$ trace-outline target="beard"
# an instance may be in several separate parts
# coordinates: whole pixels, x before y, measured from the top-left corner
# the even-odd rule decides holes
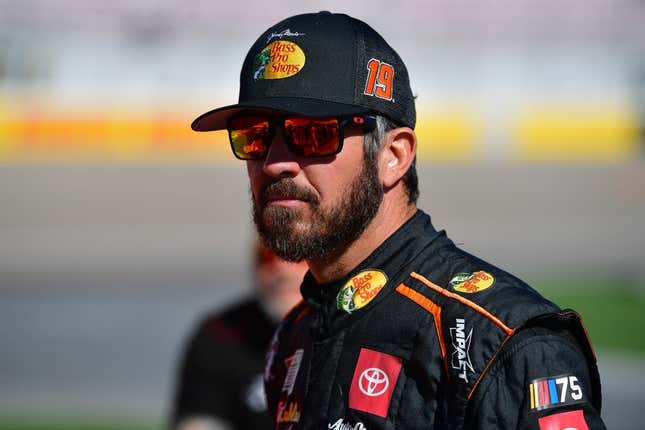
[[[295,262],[320,259],[344,249],[358,238],[376,215],[383,199],[383,190],[379,181],[376,163],[364,160],[361,169],[351,183],[348,192],[341,191],[342,196],[336,205],[326,210],[321,207],[318,197],[312,192],[297,185],[292,178],[283,178],[264,186],[257,198],[252,197],[253,209],[253,219],[261,239],[267,247],[284,260]],[[309,205],[309,217],[301,210],[277,206],[266,207],[266,197],[270,194],[300,199]]]

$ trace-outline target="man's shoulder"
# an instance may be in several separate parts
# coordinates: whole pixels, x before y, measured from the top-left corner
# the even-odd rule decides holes
[[[585,357],[590,369],[594,369],[594,358],[578,315],[572,311],[563,311],[519,278],[487,262],[468,253],[449,243],[434,248],[412,265],[407,279],[395,290],[411,302],[433,314],[435,330],[431,333],[441,347],[444,367],[454,388],[454,394],[463,407],[477,387],[478,383],[500,356],[506,357],[508,352],[520,347],[530,351],[547,346],[551,349],[565,343]],[[417,356],[425,356],[422,350]]]
[[[474,312],[488,316],[494,316],[510,327],[518,326],[528,318],[542,314],[560,311],[557,306],[545,298],[523,280],[504,270],[455,246],[452,242],[445,240],[433,245],[411,265],[405,285],[437,301],[448,312]]]

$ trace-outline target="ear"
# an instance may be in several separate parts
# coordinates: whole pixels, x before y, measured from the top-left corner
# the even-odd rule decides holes
[[[408,170],[416,154],[416,150],[417,140],[415,132],[409,127],[401,127],[389,131],[386,136],[385,141],[379,155],[379,174],[383,185],[386,190],[396,185]]]

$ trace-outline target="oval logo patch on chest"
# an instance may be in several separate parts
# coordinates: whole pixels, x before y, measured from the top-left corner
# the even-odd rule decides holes
[[[350,313],[363,307],[373,300],[387,283],[387,276],[382,272],[378,270],[368,270],[359,273],[346,283],[339,291],[336,298],[337,308]]]

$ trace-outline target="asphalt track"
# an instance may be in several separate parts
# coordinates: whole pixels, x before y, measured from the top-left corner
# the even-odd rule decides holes
[[[177,351],[186,332],[200,313],[228,302],[248,291],[247,252],[252,237],[245,172],[241,165],[170,165],[22,166],[1,166],[0,172],[0,413],[41,413],[162,417],[165,412]],[[522,276],[566,272],[645,277],[645,162],[624,165],[548,166],[528,165],[421,165],[421,207],[431,213],[435,223],[466,249]],[[612,429],[641,429],[645,399],[645,366],[642,361],[619,354],[600,351],[599,360],[604,381],[605,416]]]

